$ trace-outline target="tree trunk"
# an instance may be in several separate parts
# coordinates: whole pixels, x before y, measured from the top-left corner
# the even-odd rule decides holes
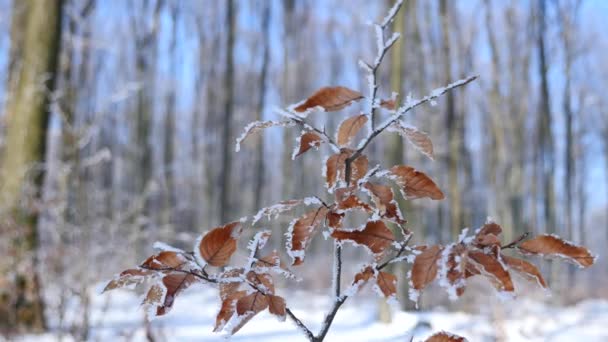
[[[224,88],[223,125],[223,133],[221,137],[222,154],[221,159],[222,159],[220,179],[220,202],[219,217],[221,223],[227,222],[230,217],[230,196],[231,186],[230,186],[232,167],[232,148],[234,140],[232,136],[233,99],[234,89],[234,82],[233,78],[234,68],[234,62],[233,57],[234,53],[235,17],[234,9],[235,5],[233,0],[227,0],[226,24],[227,28],[226,47],[227,51],[226,56],[226,68],[224,76]]]
[[[263,119],[263,113],[265,105],[266,89],[266,84],[268,73],[268,68],[270,56],[270,51],[269,47],[270,43],[270,32],[269,28],[270,24],[270,3],[264,3],[262,18],[262,26],[264,46],[263,49],[262,66],[260,74],[259,87],[259,94],[258,105],[256,113],[256,120],[259,121]],[[255,135],[257,139],[256,168],[255,166],[256,171],[254,187],[254,197],[253,206],[254,212],[261,208],[262,202],[262,195],[264,187],[265,160],[264,159],[264,138],[262,134]]]
[[[39,167],[45,160],[46,134],[49,115],[49,104],[51,93],[54,89],[60,46],[62,7],[62,1],[31,1],[27,3],[28,11],[23,28],[24,36],[22,41],[16,40],[23,61],[18,78],[11,86],[13,98],[7,110],[7,131],[6,146],[0,171],[3,184],[0,190],[0,198],[3,205],[1,226],[3,235],[11,237],[11,245],[4,251],[11,255],[10,264],[0,265],[0,282],[2,286],[0,293],[0,330],[7,330],[41,332],[45,327],[42,296],[37,269],[37,259],[36,255],[38,246],[37,223],[37,212],[31,205],[40,198],[41,185],[44,174],[44,167]],[[34,191],[25,193],[29,188]]]
[[[450,209],[450,230],[453,237],[457,237],[461,228],[461,199],[458,181],[459,148],[460,140],[458,129],[458,118],[456,112],[454,96],[451,91],[446,96],[446,118],[447,140],[449,148],[446,160],[447,162],[449,190],[448,191]],[[448,84],[452,82],[450,29],[450,20],[447,0],[440,0],[440,9],[441,25],[443,37],[442,47],[443,67],[443,76],[444,84]]]

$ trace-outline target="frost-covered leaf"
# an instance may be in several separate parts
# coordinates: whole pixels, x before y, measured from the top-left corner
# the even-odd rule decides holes
[[[525,260],[508,256],[506,255],[501,255],[502,259],[509,268],[514,270],[521,274],[527,278],[535,281],[542,287],[547,289],[547,285],[542,275],[538,269],[535,265]]]
[[[300,265],[304,260],[305,250],[323,222],[328,211],[327,207],[320,207],[305,214],[291,223],[287,233],[287,252],[293,260],[292,265]]]
[[[181,254],[176,252],[170,251],[163,251],[146,259],[141,265],[142,268],[154,270],[160,270],[177,269],[186,264],[189,261]]]
[[[216,317],[216,321],[213,332],[218,332],[222,330],[225,325],[230,319],[236,311],[236,305],[237,301],[246,295],[246,291],[238,291],[226,298],[222,299],[222,304],[219,312]]]
[[[420,254],[416,255],[411,271],[411,281],[413,289],[419,291],[423,289],[436,279],[438,271],[438,264],[443,248],[439,245],[433,245],[423,249]]]
[[[274,315],[278,316],[281,321],[284,321],[286,316],[286,304],[284,298],[274,295],[269,295],[268,298],[268,304],[269,312]]]
[[[219,287],[220,297],[223,301],[229,298],[236,293],[243,282],[240,278],[244,272],[244,268],[235,268],[233,269],[227,270],[221,273],[219,277],[221,281],[220,280]]]
[[[331,236],[339,241],[346,241],[353,242],[356,244],[364,246],[374,254],[377,259],[381,258],[386,250],[395,240],[393,233],[390,231],[382,221],[378,220],[379,221],[368,221],[365,226],[360,228],[360,230],[354,230],[350,231],[342,230],[334,230],[331,234]]]
[[[468,254],[470,261],[474,263],[481,274],[485,276],[496,286],[498,290],[505,292],[513,292],[514,288],[510,274],[504,264],[495,256],[486,254],[480,251],[470,250]]]
[[[440,263],[439,284],[447,290],[449,297],[453,300],[462,295],[465,289],[466,269],[468,256],[468,252],[464,245],[459,243],[446,246],[442,252],[442,257]]]
[[[368,212],[372,211],[371,207],[366,203],[362,201],[359,197],[353,194],[349,194],[344,197],[339,199],[337,202],[337,206],[336,208],[338,212],[345,212],[358,209]]]
[[[417,128],[403,125],[402,123],[397,121],[393,124],[386,130],[396,132],[407,139],[412,145],[422,153],[434,161],[434,153],[432,141],[428,135],[428,134],[418,130]]]
[[[338,213],[332,210],[332,211],[328,212],[326,216],[327,226],[332,229],[338,229],[342,228],[343,220],[346,214],[342,213]]]
[[[342,148],[340,152],[332,155],[327,159],[325,167],[326,187],[332,192],[338,184],[340,186],[345,186],[346,174],[346,167],[345,163],[347,159],[353,155],[354,151],[347,148]],[[350,184],[357,184],[357,181],[364,177],[368,168],[368,160],[365,155],[361,155],[354,160],[351,164]]]
[[[248,137],[252,134],[256,133],[261,130],[267,128],[276,126],[280,126],[284,127],[288,126],[292,126],[295,124],[290,121],[256,121],[252,122],[245,127],[243,133],[236,140],[236,149],[237,153],[240,149],[240,144]]]
[[[368,265],[363,268],[364,269],[359,272],[354,276],[353,285],[353,286],[357,286],[357,288],[359,288],[369,281],[371,279],[375,277],[376,273],[376,272],[372,266]]]
[[[293,209],[299,205],[303,203],[303,200],[290,200],[282,201],[278,203],[268,207],[266,207],[258,211],[258,213],[254,216],[252,221],[252,225],[255,225],[258,221],[262,219],[262,217],[266,217],[269,219],[273,219],[277,217],[282,213]]]
[[[218,267],[225,266],[234,252],[236,251],[237,239],[242,230],[240,222],[236,221],[225,225],[225,226],[215,228],[208,232],[201,240],[197,247],[198,256],[203,259],[209,265]]]
[[[263,231],[257,232],[255,235],[250,241],[248,245],[248,249],[253,252],[255,252],[258,250],[263,249],[271,235],[271,231],[269,230],[265,230]]]
[[[363,98],[362,94],[356,91],[340,86],[334,87],[323,87],[317,91],[303,102],[293,109],[297,112],[304,112],[315,107],[323,107],[324,110],[329,112],[339,110],[349,105],[354,101],[359,100]]]
[[[463,337],[446,332],[442,331],[434,334],[428,338],[425,342],[467,342],[467,339]]]
[[[498,237],[502,232],[501,226],[494,222],[491,221],[484,224],[477,232],[474,239],[475,244],[480,247],[493,246],[500,246],[500,240]]]
[[[304,132],[297,140],[296,148],[292,155],[292,160],[306,152],[310,149],[314,147],[315,149],[319,147],[323,141],[321,137],[317,134],[313,132]]]
[[[585,247],[579,246],[553,235],[540,235],[523,242],[518,245],[518,250],[526,254],[530,254],[548,257],[560,257],[572,262],[583,268],[588,267],[594,264],[596,257],[592,255],[590,251]]]
[[[173,273],[163,277],[162,282],[166,290],[166,293],[162,305],[158,305],[156,313],[158,317],[169,312],[172,306],[177,295],[187,288],[192,284],[198,280],[194,275],[186,273]]]
[[[362,185],[372,199],[381,217],[401,225],[406,222],[403,218],[402,214],[397,203],[394,199],[393,189],[388,186],[367,182]]]
[[[267,273],[258,273],[254,271],[250,271],[247,275],[247,280],[251,283],[255,285],[258,289],[262,291],[266,294],[274,294],[275,288],[273,279],[271,275]]]
[[[142,283],[148,277],[154,274],[153,271],[138,269],[127,269],[119,274],[106,285],[103,291],[104,292],[115,289],[129,286],[138,285]]]
[[[338,128],[336,136],[337,144],[342,147],[347,146],[356,135],[364,126],[368,120],[367,115],[362,114],[348,118],[341,123]]]
[[[409,166],[401,165],[391,167],[389,174],[389,178],[394,180],[400,186],[403,196],[408,199],[414,199],[427,197],[436,200],[440,200],[444,199],[444,195],[435,183],[425,174]]]
[[[261,293],[256,291],[239,299],[236,306],[238,316],[239,315],[244,315],[248,313],[252,313],[256,314],[264,310],[268,305],[268,298]]]
[[[382,99],[380,103],[380,106],[388,110],[392,110],[391,111],[396,109],[396,99],[394,98],[390,98],[392,99]]]
[[[384,296],[384,297],[388,298],[392,297],[396,297],[396,293],[397,278],[395,275],[385,272],[379,271],[376,278],[376,284]]]

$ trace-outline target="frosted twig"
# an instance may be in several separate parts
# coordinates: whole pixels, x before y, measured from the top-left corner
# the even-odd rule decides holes
[[[339,151],[340,147],[338,145],[325,131],[325,129],[322,130],[313,126],[304,119],[304,118],[294,115],[290,112],[282,109],[276,108],[275,112],[280,115],[283,116],[304,128],[308,130],[313,131],[321,135],[325,141],[331,145],[334,149]]]

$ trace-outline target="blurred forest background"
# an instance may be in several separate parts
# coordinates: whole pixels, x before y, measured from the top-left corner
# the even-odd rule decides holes
[[[90,289],[150,254],[155,240],[189,249],[200,232],[282,200],[324,194],[320,154],[312,151],[292,162],[291,155],[299,131],[273,128],[248,140],[239,153],[235,153],[235,140],[249,121],[278,118],[272,110],[300,101],[322,86],[341,85],[366,92],[367,84],[356,61],[373,59],[375,44],[369,20],[380,20],[392,1],[342,0],[222,1],[200,0],[62,0],[0,1],[0,321],[43,329],[42,309],[75,326],[87,323]],[[554,0],[512,1],[490,0],[435,1],[407,0],[393,26],[402,36],[380,72],[381,95],[389,97],[392,90],[419,98],[433,89],[474,73],[481,76],[477,81],[409,114],[405,121],[429,133],[435,144],[435,162],[410,148],[398,134],[375,142],[369,150],[370,164],[409,164],[431,176],[446,194],[446,201],[400,202],[417,242],[452,241],[464,227],[478,228],[490,215],[505,228],[507,242],[526,231],[556,233],[603,255],[608,245],[608,101],[608,36],[605,32],[608,2],[597,0]],[[572,273],[569,267],[543,263],[557,302],[565,303],[585,297],[607,296],[608,265],[603,257],[591,272]],[[301,271],[317,273],[294,286],[311,291],[324,291],[330,284],[331,243],[317,238]],[[356,105],[343,113],[315,113],[310,118],[331,133],[345,116],[357,111]],[[274,227],[274,247],[281,248],[288,219]],[[359,249],[347,248],[348,260],[362,260]],[[65,317],[69,306],[83,314]],[[423,308],[435,303],[423,297]]]

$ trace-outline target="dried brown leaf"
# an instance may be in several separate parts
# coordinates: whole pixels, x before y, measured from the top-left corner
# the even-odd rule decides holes
[[[363,186],[367,191],[371,197],[381,217],[401,225],[407,222],[404,219],[397,203],[394,199],[393,189],[388,186],[367,182]]]
[[[257,273],[253,271],[249,271],[247,275],[247,280],[251,283],[255,285],[258,289],[262,291],[266,294],[274,294],[275,288],[273,279],[271,275],[267,273]]]
[[[529,262],[525,260],[508,256],[506,255],[501,255],[502,259],[509,268],[514,270],[525,276],[526,278],[534,280],[543,288],[547,288],[547,285],[542,275],[536,266]]]
[[[376,279],[376,283],[378,287],[385,297],[387,298],[396,296],[396,292],[397,278],[395,275],[385,272],[379,271]]]
[[[200,255],[209,265],[218,267],[225,266],[234,252],[236,251],[237,243],[237,239],[240,234],[241,230],[240,222],[232,222],[224,226],[215,228],[207,233],[200,242],[198,246],[198,251]]]
[[[393,233],[390,231],[382,221],[368,221],[362,230],[344,231],[346,230],[334,230],[331,234],[331,236],[339,241],[351,241],[366,247],[375,255],[376,259],[381,258],[386,250],[395,240]]]
[[[339,126],[337,132],[337,138],[336,138],[338,146],[347,146],[356,135],[364,126],[368,120],[367,115],[362,114],[355,116],[351,117],[343,121]]]
[[[376,272],[372,266],[366,266],[365,268],[355,275],[353,283],[353,286],[358,286],[359,288],[366,283],[371,279],[375,277]]]
[[[422,153],[434,161],[434,154],[433,143],[428,134],[421,131],[414,127],[408,127],[399,122],[397,122],[391,125],[390,130],[398,133],[402,136],[406,138],[412,145]]]
[[[238,290],[242,283],[242,281],[236,281],[232,282],[220,282],[219,286],[220,294],[220,299],[224,300],[232,296]],[[239,278],[244,272],[244,268],[234,268],[223,272],[220,276],[221,279],[234,278]]]
[[[137,285],[142,283],[146,278],[154,273],[153,271],[138,269],[127,269],[121,273],[107,284],[104,289],[103,292],[132,285]]]
[[[246,291],[239,291],[234,293],[230,296],[222,300],[222,304],[219,312],[216,317],[216,321],[213,332],[218,332],[221,330],[234,314],[236,310],[236,302],[247,294]]]
[[[540,235],[523,242],[518,245],[518,250],[526,254],[531,254],[549,257],[560,257],[572,262],[583,268],[588,267],[594,264],[595,258],[586,247],[578,246],[553,235]]]
[[[465,342],[468,340],[463,337],[449,333],[445,332],[439,332],[429,337],[425,342]]]
[[[198,280],[194,275],[186,273],[173,273],[163,277],[162,282],[166,290],[166,294],[162,305],[157,306],[156,316],[160,316],[168,313],[172,306],[177,295],[194,283]]]
[[[428,197],[434,200],[440,200],[444,199],[444,195],[435,183],[425,174],[409,166],[401,165],[390,168],[390,178],[395,180],[396,182],[401,188],[403,196],[408,199],[412,199]]]
[[[286,316],[286,306],[285,299],[279,296],[272,295],[268,295],[268,302],[269,312],[274,315],[278,316],[281,320],[284,320]]]
[[[294,108],[295,111],[300,112],[304,112],[309,109],[319,106],[324,108],[325,111],[337,111],[349,105],[354,101],[359,100],[363,98],[362,94],[356,91],[340,86],[334,87],[324,87],[318,90],[301,104]]]
[[[427,246],[420,254],[418,254],[415,258],[411,271],[411,277],[412,285],[415,290],[422,290],[429,284],[434,281],[437,275],[438,267],[438,260],[440,259],[443,248],[439,245]]]
[[[257,291],[238,299],[236,307],[238,315],[244,315],[250,312],[256,314],[264,310],[268,305],[268,297]]]
[[[170,251],[163,251],[159,253],[150,257],[144,261],[141,265],[142,268],[154,270],[165,270],[178,269],[187,263],[187,259],[181,254],[176,252]]]
[[[327,207],[320,207],[305,214],[296,220],[294,220],[290,226],[288,233],[288,239],[287,243],[288,253],[293,259],[293,265],[300,265],[304,260],[304,254],[305,250],[323,222],[328,212]]]
[[[299,156],[306,152],[310,149],[314,147],[315,149],[319,147],[323,141],[321,137],[317,134],[313,132],[305,132],[298,138],[299,144],[298,150],[294,152],[292,159],[294,159]]]
[[[476,264],[476,268],[480,271],[481,274],[485,276],[496,286],[498,290],[506,292],[513,292],[514,288],[511,277],[508,271],[495,255],[489,255],[477,250],[471,250],[468,254],[470,260]]]
[[[240,149],[240,144],[251,135],[256,133],[266,128],[277,126],[282,126],[282,127],[295,125],[290,121],[257,121],[249,124],[245,127],[243,133],[236,140],[236,151],[238,152]]]

